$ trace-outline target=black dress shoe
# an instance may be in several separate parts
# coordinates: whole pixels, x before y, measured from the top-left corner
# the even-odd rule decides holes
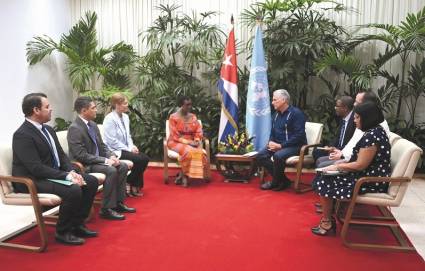
[[[271,182],[266,182],[260,186],[260,189],[264,190],[268,190],[272,189],[276,187],[276,184],[274,182],[270,181]]]
[[[276,187],[272,188],[272,191],[281,191],[289,187],[290,187],[291,183],[290,181],[286,181],[279,183]]]
[[[62,234],[56,233],[55,237],[56,241],[67,245],[81,245],[85,243],[85,240],[82,238],[78,237],[74,235],[70,232],[66,232]]]
[[[136,209],[131,207],[126,206],[124,203],[120,202],[118,202],[117,205],[118,206],[114,208],[115,211],[121,213],[135,213],[136,211]]]
[[[98,235],[99,234],[95,231],[89,230],[85,225],[81,225],[76,227],[75,227],[73,231],[74,234],[79,237],[97,237]]]
[[[115,210],[108,208],[102,208],[99,214],[101,218],[112,220],[124,220],[125,218],[125,216],[116,212]]]

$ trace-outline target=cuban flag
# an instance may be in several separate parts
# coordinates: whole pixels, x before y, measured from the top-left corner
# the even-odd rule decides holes
[[[251,62],[250,74],[246,106],[246,123],[247,131],[250,137],[254,137],[253,144],[256,151],[263,149],[267,144],[269,140],[271,128],[271,116],[269,92],[267,73],[267,68],[262,39],[261,25],[257,24],[252,57]]]
[[[238,108],[237,67],[235,43],[233,24],[233,16],[231,20],[232,24],[232,28],[229,34],[225,50],[224,59],[221,68],[220,77],[218,84],[219,95],[221,102],[221,117],[220,121],[218,141],[227,142],[226,135],[233,135],[238,129]]]

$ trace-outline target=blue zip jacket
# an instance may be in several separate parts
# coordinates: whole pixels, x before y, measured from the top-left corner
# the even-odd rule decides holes
[[[298,108],[293,106],[289,106],[283,113],[275,112],[272,117],[272,128],[270,137],[270,141],[273,141],[282,145],[283,148],[288,147],[300,146],[307,144],[305,129],[306,118],[303,112]]]

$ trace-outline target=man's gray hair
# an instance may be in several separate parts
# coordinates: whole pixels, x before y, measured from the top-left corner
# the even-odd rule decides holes
[[[286,100],[287,100],[288,104],[290,101],[290,95],[287,90],[283,89],[278,89],[273,92],[273,95],[275,95],[280,97]]]

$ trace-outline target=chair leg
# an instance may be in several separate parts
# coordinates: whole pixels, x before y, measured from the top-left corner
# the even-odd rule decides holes
[[[303,163],[299,162],[298,161],[296,168],[297,172],[296,173],[296,177],[294,181],[294,189],[296,192],[297,193],[302,193],[307,192],[313,190],[313,189],[310,184],[306,184],[301,182],[301,178],[302,174]],[[304,188],[299,187],[302,185]]]
[[[167,158],[169,157],[164,157],[164,183],[167,184],[169,183],[169,179],[168,164],[168,160]]]
[[[206,166],[205,164],[204,173],[204,177],[205,175],[204,179],[206,183],[209,183],[211,178],[211,166],[209,161],[208,160]]]
[[[2,240],[0,243],[0,247],[10,248],[15,249],[28,251],[33,252],[42,252],[46,250],[48,242],[47,240],[48,240],[46,228],[40,205],[34,204],[33,206],[36,219],[34,226],[38,226],[39,233],[41,241],[39,242],[41,242],[40,246],[34,246],[4,242],[7,240]],[[10,237],[6,239],[9,239],[15,236],[10,236]]]
[[[414,247],[410,245],[406,239],[401,232],[398,224],[395,220],[392,222],[387,219],[379,221],[377,220],[370,221],[363,219],[353,219],[353,213],[355,205],[355,202],[351,201],[349,205],[345,215],[343,227],[341,231],[341,238],[344,245],[350,248],[357,249],[369,249],[378,250],[399,252],[403,252],[416,251]],[[399,243],[399,245],[384,245],[368,243],[359,243],[348,241],[347,235],[350,224],[377,226],[384,226],[389,227]]]

